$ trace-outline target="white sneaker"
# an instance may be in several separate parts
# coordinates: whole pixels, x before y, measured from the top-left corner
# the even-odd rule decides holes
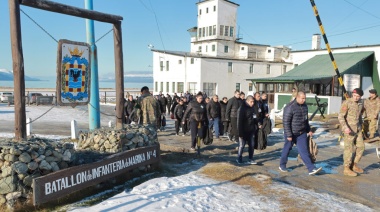
[[[309,175],[314,175],[321,171],[322,169],[322,167],[320,167],[318,168],[313,169],[310,173],[309,171]]]
[[[282,169],[280,166],[279,169],[281,172],[288,172],[288,170],[286,169]]]
[[[380,147],[377,147],[376,150],[377,156],[380,160]]]
[[[247,161],[246,164],[256,165],[258,163],[256,162],[255,161],[250,159],[250,160]]]

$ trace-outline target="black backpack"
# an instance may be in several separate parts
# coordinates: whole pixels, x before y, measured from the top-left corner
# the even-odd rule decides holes
[[[267,136],[263,129],[261,128],[260,128],[257,133],[256,137],[255,138],[255,143],[254,148],[257,150],[262,150],[266,149],[267,145]]]

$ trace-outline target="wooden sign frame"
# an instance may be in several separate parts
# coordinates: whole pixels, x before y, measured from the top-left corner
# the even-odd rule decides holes
[[[142,166],[158,163],[160,159],[160,146],[159,144],[152,146],[144,147],[112,155],[102,160],[90,164],[86,164],[65,169],[43,176],[33,179],[33,204],[36,206],[63,197],[72,193],[99,183],[116,176],[136,168]]]

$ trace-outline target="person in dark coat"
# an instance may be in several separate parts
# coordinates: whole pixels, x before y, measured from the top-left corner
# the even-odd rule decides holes
[[[254,107],[256,114],[257,112],[259,125],[262,125],[263,121],[263,119],[265,116],[265,114],[263,104],[260,98],[260,93],[258,92],[257,91],[254,95],[254,100],[255,102]]]
[[[167,100],[167,106],[166,104],[168,114],[170,115],[170,111],[173,101],[173,99],[168,93],[166,98]]]
[[[228,123],[230,122],[226,121],[225,115],[226,113],[227,101],[228,101],[227,97],[223,97],[222,101],[220,101],[221,113],[221,122],[222,122],[220,130],[220,134],[222,135],[226,135],[227,133],[228,127]]]
[[[195,150],[195,149],[197,142],[197,137],[203,138],[205,131],[205,127],[207,127],[207,115],[206,106],[202,103],[203,99],[203,98],[202,94],[197,94],[196,99],[196,101],[190,102],[185,112],[184,116],[182,120],[182,124],[185,124],[187,119],[191,120],[190,121],[191,139],[191,150]]]
[[[294,144],[297,144],[297,149],[309,172],[309,175],[314,175],[323,169],[321,167],[317,169],[311,161],[310,154],[308,148],[308,144],[307,133],[311,137],[313,133],[310,131],[310,127],[308,117],[308,108],[305,103],[306,99],[306,96],[304,92],[298,92],[296,99],[286,105],[284,109],[283,115],[284,137],[285,141],[281,156],[279,169],[283,172],[287,172],[286,165],[288,160],[288,156],[291,149]]]
[[[128,99],[125,103],[125,108],[126,120],[126,124],[130,124],[132,122],[130,118],[129,118],[133,110],[136,103],[136,101],[134,100],[132,95],[130,95],[129,94]]]
[[[230,98],[228,101],[226,109],[226,115],[225,117],[226,121],[230,121],[231,127],[231,129],[229,135],[229,140],[230,140],[234,139],[237,143],[239,142],[237,128],[237,112],[242,103],[242,101],[240,98],[240,91],[235,91],[234,97]]]
[[[247,162],[249,164],[258,164],[253,160],[254,148],[254,140],[255,132],[257,131],[258,127],[257,114],[255,113],[254,106],[255,102],[253,96],[249,95],[238,110],[237,124],[239,140],[238,157],[236,161],[239,165],[243,163],[242,156],[245,145],[248,144],[248,148],[249,158]]]
[[[208,119],[209,123],[209,127],[210,129],[213,128],[215,132],[215,136],[217,140],[218,138],[219,140],[220,132],[219,128],[221,120],[221,109],[220,104],[218,100],[218,96],[216,95],[214,95],[210,101],[206,106]]]
[[[161,112],[164,116],[166,114],[166,110],[167,100],[165,96],[161,94],[159,96],[159,102],[161,106]]]
[[[179,134],[179,129],[182,122],[182,121],[186,108],[185,108],[183,99],[182,98],[176,106],[174,110],[175,126],[175,130],[177,137]],[[182,125],[183,137],[186,133],[184,126],[183,128],[183,123]]]

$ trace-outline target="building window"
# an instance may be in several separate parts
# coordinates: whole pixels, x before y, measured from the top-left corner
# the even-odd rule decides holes
[[[155,85],[155,89],[154,87],[156,93],[157,91],[158,93],[158,82],[156,80]]]
[[[224,29],[224,25],[220,25],[220,36],[223,36]]]
[[[164,91],[163,90],[163,82],[160,82],[160,92]]]
[[[198,48],[198,52],[202,52],[202,46],[199,46]]]
[[[213,30],[211,25],[210,27],[209,25],[209,36],[212,36],[213,35],[213,31],[211,30]]]
[[[206,29],[205,31],[205,27],[203,27],[203,28],[202,32],[203,30],[202,37],[203,37],[207,36],[205,34]]]
[[[251,83],[249,83],[249,91],[253,91],[253,84]]]
[[[232,62],[228,62],[228,71],[229,73],[233,72],[232,67],[233,66]]]
[[[216,48],[215,50],[215,44],[213,44],[212,47],[212,52],[215,52]]]
[[[194,64],[194,58],[191,58],[190,63],[193,64]]]
[[[269,48],[268,53],[271,53],[271,49],[270,50]]]
[[[166,92],[169,92],[169,82],[166,82]]]
[[[271,74],[271,67],[268,63],[267,67],[266,74]]]
[[[233,37],[234,35],[234,27],[231,26],[230,29],[230,37]]]
[[[169,71],[169,61],[166,61],[166,71]]]
[[[225,26],[224,31],[224,36],[228,36],[229,28],[229,26]]]
[[[203,83],[203,90],[207,95],[208,96],[212,96],[216,94],[216,85],[218,84],[214,83]]]
[[[213,25],[213,35],[216,35],[216,25]]]
[[[189,82],[188,85],[188,89],[189,93],[196,93],[197,91],[197,83],[195,82]]]
[[[202,37],[202,28],[199,28],[199,33],[198,37]]]
[[[282,74],[286,73],[287,67],[287,65],[283,65],[282,68]]]
[[[208,46],[206,44],[206,48],[205,52],[208,52]]]
[[[200,8],[199,13],[200,16],[202,14],[202,10]]]
[[[240,91],[240,83],[236,83],[236,89],[234,90]]]
[[[213,6],[213,10],[215,13],[216,9],[216,6]]]
[[[163,66],[163,61],[160,61],[160,71],[163,71],[164,65]]]
[[[254,64],[252,63],[251,62],[249,69],[249,73],[253,73],[254,69],[252,68],[254,68]]]
[[[206,33],[205,31],[205,36],[209,36],[209,32],[208,27],[205,27]]]
[[[178,64],[182,64],[182,60],[178,60]]]
[[[183,93],[184,91],[184,83],[182,82],[178,82],[177,85],[177,93]]]
[[[172,82],[172,93],[175,93],[175,82]]]
[[[207,9],[209,8],[206,8],[206,12],[207,14],[209,10]]]
[[[224,52],[227,53],[228,53],[229,49],[228,46],[224,46]]]
[[[241,50],[244,50],[244,47],[241,47]]]

